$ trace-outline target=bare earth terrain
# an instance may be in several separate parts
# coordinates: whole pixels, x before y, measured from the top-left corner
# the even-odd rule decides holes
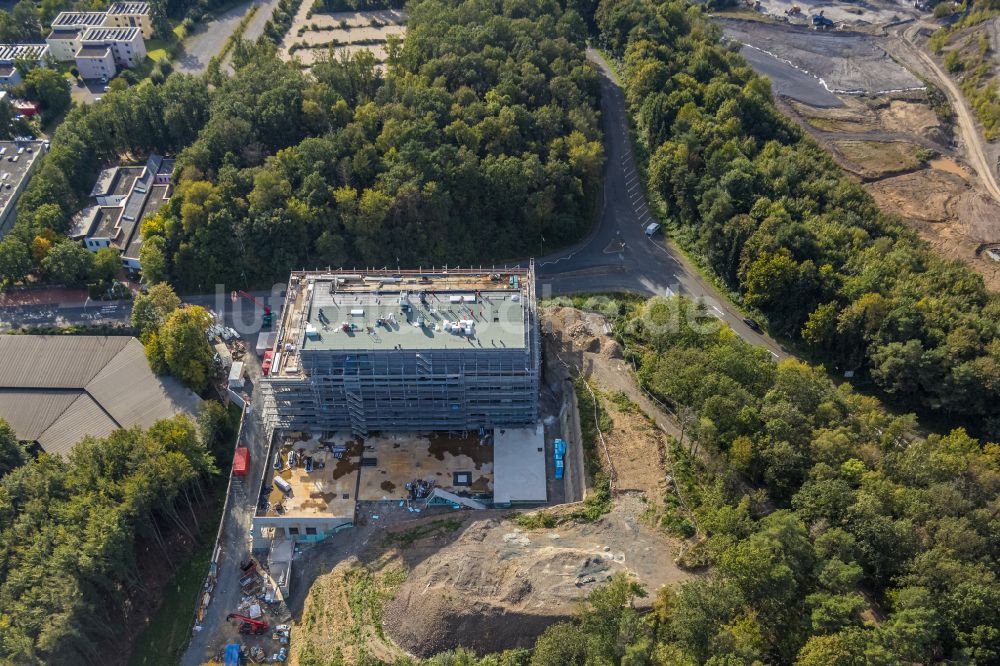
[[[328,660],[339,653],[346,663],[357,663],[366,655],[388,661],[405,654],[424,656],[463,645],[480,653],[530,645],[551,623],[570,618],[588,592],[621,571],[635,577],[650,593],[691,576],[674,564],[683,543],[665,533],[655,520],[666,489],[665,453],[666,433],[677,429],[638,389],[617,343],[608,334],[605,318],[571,308],[547,307],[542,317],[548,363],[564,363],[588,377],[612,423],[604,432],[608,455],[617,475],[619,492],[610,511],[592,523],[566,520],[555,527],[530,530],[520,526],[511,510],[463,511],[436,509],[413,515],[393,502],[359,502],[357,526],[306,550],[294,562],[290,607],[294,621],[290,664],[306,664],[316,655]],[[578,505],[566,504],[544,509],[557,519],[566,518]],[[589,411],[580,418],[594,418]]]
[[[953,33],[940,57],[929,54],[927,36],[940,25],[908,4],[880,1],[862,4],[842,2],[796,3],[791,0],[762,0],[758,9],[717,15],[727,37],[743,46],[741,50],[757,72],[770,77],[781,109],[804,128],[841,166],[858,177],[884,210],[902,217],[943,256],[965,262],[983,276],[988,288],[1000,289],[1000,266],[983,251],[1000,243],[1000,194],[994,169],[998,148],[982,140],[983,128],[975,120],[957,85],[964,72],[954,81],[939,62],[950,50],[959,50],[970,63],[977,52],[993,58],[998,23],[993,20]],[[812,14],[820,12],[835,22],[835,31],[808,30]]]

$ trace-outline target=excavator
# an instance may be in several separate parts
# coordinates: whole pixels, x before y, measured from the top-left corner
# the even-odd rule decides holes
[[[268,632],[270,626],[268,622],[262,620],[258,620],[245,616],[234,613],[227,615],[227,621],[237,620],[240,624],[239,629],[239,634],[249,634],[262,635]]]

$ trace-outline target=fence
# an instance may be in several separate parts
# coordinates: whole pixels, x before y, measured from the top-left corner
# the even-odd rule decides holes
[[[212,556],[202,589],[207,589],[217,575],[218,567],[218,561],[221,551],[220,544],[226,517],[229,511],[233,492],[233,477],[230,473],[226,489],[226,495],[214,543]],[[207,599],[201,594],[195,607],[194,616],[194,626],[199,627],[199,621],[205,610],[211,602],[211,596]],[[246,403],[241,400],[236,404],[241,404],[241,417],[235,445],[239,446],[243,439],[247,413]]]

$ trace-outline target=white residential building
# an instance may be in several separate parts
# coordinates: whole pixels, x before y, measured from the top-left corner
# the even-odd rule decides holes
[[[110,50],[116,65],[122,67],[134,68],[146,59],[146,49],[140,28],[121,28],[91,27],[86,30],[80,40],[81,48],[107,46]]]
[[[103,25],[108,15],[104,12],[60,12],[52,22],[52,31],[46,40],[53,58],[60,62],[73,61],[81,45],[80,40],[87,28]]]
[[[148,2],[115,2],[110,7],[103,25],[110,27],[137,27],[141,29],[144,38],[148,39],[152,37],[152,28],[150,8]]]
[[[139,253],[142,243],[141,226],[144,219],[154,214],[167,202],[172,191],[170,180],[175,161],[153,154],[144,166],[122,166],[105,169],[100,175],[91,193],[94,203],[83,210],[74,217],[70,237],[84,242],[86,248],[94,252],[104,247],[115,247],[121,251],[122,264],[127,270],[140,271]]]
[[[135,67],[145,61],[146,51],[144,40],[153,36],[149,5],[143,2],[116,2],[105,12],[62,12],[52,21],[52,30],[46,41],[52,57],[61,62],[75,61],[83,79],[111,78],[123,67]]]
[[[28,61],[40,66],[45,66],[46,60],[49,55],[49,47],[45,44],[6,44],[0,46],[0,87],[5,88],[19,84],[22,79],[22,73],[18,71],[15,65],[17,61]]]

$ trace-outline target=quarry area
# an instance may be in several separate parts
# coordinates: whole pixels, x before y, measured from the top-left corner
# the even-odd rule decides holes
[[[960,27],[960,14],[939,21],[909,3],[796,3],[784,0],[765,0],[715,16],[725,33],[758,72],[769,77],[780,108],[848,171],[858,178],[884,211],[900,216],[943,256],[963,261],[983,276],[988,288],[1000,289],[1000,187],[996,187],[1000,148],[994,140],[998,129],[975,114],[978,94],[995,81],[998,30],[995,16],[969,27]]]
[[[664,464],[670,424],[638,389],[604,317],[569,307],[547,306],[539,309],[544,355],[542,407],[559,405],[577,389],[597,398],[601,415],[597,421],[593,403],[580,400],[582,439],[588,449],[584,479],[549,480],[549,502],[522,509],[457,510],[449,506],[429,506],[414,514],[415,502],[397,500],[397,491],[377,482],[361,480],[353,528],[314,544],[297,544],[287,600],[291,626],[289,664],[304,664],[339,654],[347,664],[370,657],[387,661],[406,654],[423,657],[461,645],[482,653],[530,645],[550,624],[571,617],[584,595],[620,571],[635,577],[651,595],[638,603],[649,604],[656,590],[694,575],[675,564],[686,542],[671,536],[659,524],[669,483]],[[467,443],[426,440],[425,448],[405,446],[427,461],[441,457],[442,461],[421,464],[431,474],[452,469],[447,460],[486,459],[473,440]],[[605,487],[594,487],[596,479],[613,478],[614,494],[609,498]],[[489,478],[489,463],[472,461],[466,466],[476,467]],[[593,515],[585,515],[595,501],[608,502]],[[375,447],[380,451],[392,447],[391,438]],[[577,492],[587,495],[584,501],[573,501]]]

